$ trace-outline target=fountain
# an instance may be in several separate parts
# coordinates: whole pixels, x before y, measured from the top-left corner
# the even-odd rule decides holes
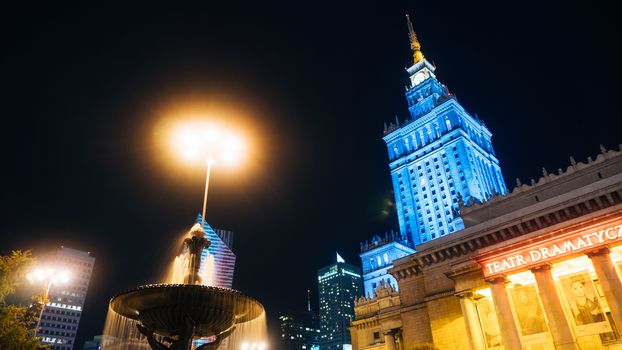
[[[195,224],[183,242],[184,251],[188,258],[187,271],[182,284],[156,284],[141,286],[114,296],[110,302],[110,308],[114,313],[136,322],[131,322],[146,339],[152,350],[190,350],[194,340],[198,338],[207,339],[208,343],[198,346],[196,350],[206,350],[217,349],[224,339],[230,336],[237,326],[265,316],[263,306],[256,300],[245,295],[239,291],[200,284],[202,279],[199,273],[201,251],[211,245],[200,225]],[[136,344],[134,340],[134,348],[139,348]],[[113,346],[108,346],[108,348],[120,348]]]
[[[216,129],[201,123],[192,127],[186,126],[178,130],[181,134],[173,135],[177,145],[192,147],[182,151],[186,155],[202,154],[207,165],[201,224],[196,223],[185,237],[182,244],[183,252],[174,260],[172,273],[166,283],[141,286],[114,296],[110,301],[103,339],[103,350],[141,350],[150,348],[154,350],[213,350],[219,348],[265,349],[265,310],[258,301],[235,290],[208,285],[213,279],[213,261],[202,269],[212,274],[206,278],[201,277],[201,253],[212,244],[205,235],[205,219],[210,173],[219,153],[224,164],[235,159],[235,153],[242,151],[235,135],[229,135],[229,139],[223,139]]]
[[[217,349],[224,339],[230,336],[237,326],[264,317],[264,308],[258,301],[245,295],[239,291],[200,284],[202,280],[199,272],[201,252],[211,244],[200,225],[195,224],[183,242],[184,253],[188,257],[187,273],[183,278],[183,283],[175,284],[153,284],[139,287],[116,295],[110,301],[110,311],[122,317],[134,321],[123,326],[126,328],[134,326],[143,335],[151,349],[158,350],[168,349],[183,350],[191,349],[193,341],[198,338],[207,339],[208,343],[198,346],[198,350]],[[120,347],[118,342],[104,343],[104,348],[141,348],[135,333],[133,341],[125,342]],[[118,338],[119,334],[107,335],[112,338]]]

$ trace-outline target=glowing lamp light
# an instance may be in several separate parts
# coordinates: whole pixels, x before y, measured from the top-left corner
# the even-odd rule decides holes
[[[229,166],[234,166],[239,164],[245,153],[245,144],[240,136],[229,130],[225,129],[220,126],[207,123],[195,123],[190,125],[184,125],[176,127],[172,133],[172,144],[176,153],[180,155],[183,160],[190,163],[194,163],[202,159],[207,160],[211,158],[212,164],[223,164]]]
[[[69,282],[71,277],[68,271],[58,269],[54,267],[48,267],[44,269],[40,268],[36,268],[30,272],[26,274],[26,278],[31,282],[45,282],[46,286],[44,290],[43,298],[41,302],[42,304],[48,299],[48,295],[52,284],[63,284]],[[45,305],[42,305],[36,324],[35,329],[38,332],[43,313],[45,309]],[[65,304],[62,304],[62,308],[66,306]]]
[[[31,273],[27,273],[26,277],[29,281],[33,282],[37,282],[48,281],[48,284],[57,283],[66,283],[70,281],[70,275],[67,271],[50,268],[43,269],[39,268],[35,268]]]
[[[197,133],[192,130],[188,128],[180,128],[174,135],[173,143],[178,152],[184,160],[189,161],[193,161],[197,160],[200,154],[199,152],[201,147],[201,139]]]
[[[217,124],[200,121],[186,123],[172,128],[171,136],[173,149],[187,162],[198,163],[205,160],[206,166],[206,177],[203,204],[201,228],[205,227],[204,226],[210,175],[214,165],[231,167],[240,164],[246,152],[246,145],[243,139],[236,133]],[[251,349],[254,344],[246,344],[247,349]]]
[[[42,281],[45,279],[46,275],[44,271],[44,270],[38,268],[38,269],[33,270],[33,272],[27,274],[26,278],[31,281],[37,280],[35,281]]]

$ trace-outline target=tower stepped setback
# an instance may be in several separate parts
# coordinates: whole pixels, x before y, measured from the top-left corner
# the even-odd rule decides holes
[[[399,227],[399,235],[391,234],[391,239],[372,238],[372,244],[365,242],[361,244],[361,255],[365,292],[365,296],[373,296],[380,283],[385,283],[397,289],[397,282],[388,272],[393,266],[393,261],[414,253],[418,245],[444,236],[465,228],[460,214],[465,204],[482,203],[496,196],[506,194],[507,190],[499,164],[492,145],[492,135],[482,120],[466,111],[449,89],[438,80],[435,74],[436,68],[425,57],[409,16],[406,15],[413,63],[407,70],[409,81],[405,94],[410,116],[401,122],[397,116],[394,122],[385,125],[383,135],[387,148]]]
[[[385,128],[383,139],[388,147],[389,165],[394,189],[400,232],[412,238],[413,246],[457,231],[464,227],[459,215],[459,198],[466,202],[483,202],[498,194],[505,194],[507,191],[500,167],[492,145],[492,134],[481,120],[466,111],[447,87],[440,83],[435,74],[436,68],[421,53],[421,46],[414,32],[411,21],[407,18],[412,48],[414,52],[413,65],[407,69],[410,80],[405,96],[407,100],[410,117],[402,123],[398,120]]]

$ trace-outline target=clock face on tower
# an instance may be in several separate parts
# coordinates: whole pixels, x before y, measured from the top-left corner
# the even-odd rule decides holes
[[[423,72],[419,72],[414,76],[413,83],[414,85],[418,85],[420,83],[424,80],[425,80],[425,74]]]

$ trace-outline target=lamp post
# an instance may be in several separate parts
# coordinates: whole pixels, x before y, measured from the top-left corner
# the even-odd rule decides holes
[[[222,128],[221,126],[212,124],[205,122],[195,123],[182,124],[173,131],[173,145],[177,152],[187,161],[195,163],[198,161],[204,161],[206,165],[206,174],[202,210],[201,229],[203,230],[205,222],[206,210],[210,177],[212,173],[213,167],[216,163],[226,165],[233,165],[239,162],[244,152],[244,144],[239,136],[230,130]]]
[[[45,281],[46,285],[41,303],[41,310],[40,310],[35,329],[35,334],[38,333],[42,317],[45,307],[46,300],[47,300],[52,283],[67,283],[69,280],[69,274],[65,271],[63,271],[53,268],[44,269],[38,268],[29,273],[26,275],[27,279],[31,282],[41,282]]]
[[[213,158],[209,157],[206,161],[207,165],[206,174],[206,178],[205,185],[203,202],[202,213],[201,229],[203,229],[205,221],[206,210],[207,200],[209,185],[209,181],[213,164],[214,163]]]

